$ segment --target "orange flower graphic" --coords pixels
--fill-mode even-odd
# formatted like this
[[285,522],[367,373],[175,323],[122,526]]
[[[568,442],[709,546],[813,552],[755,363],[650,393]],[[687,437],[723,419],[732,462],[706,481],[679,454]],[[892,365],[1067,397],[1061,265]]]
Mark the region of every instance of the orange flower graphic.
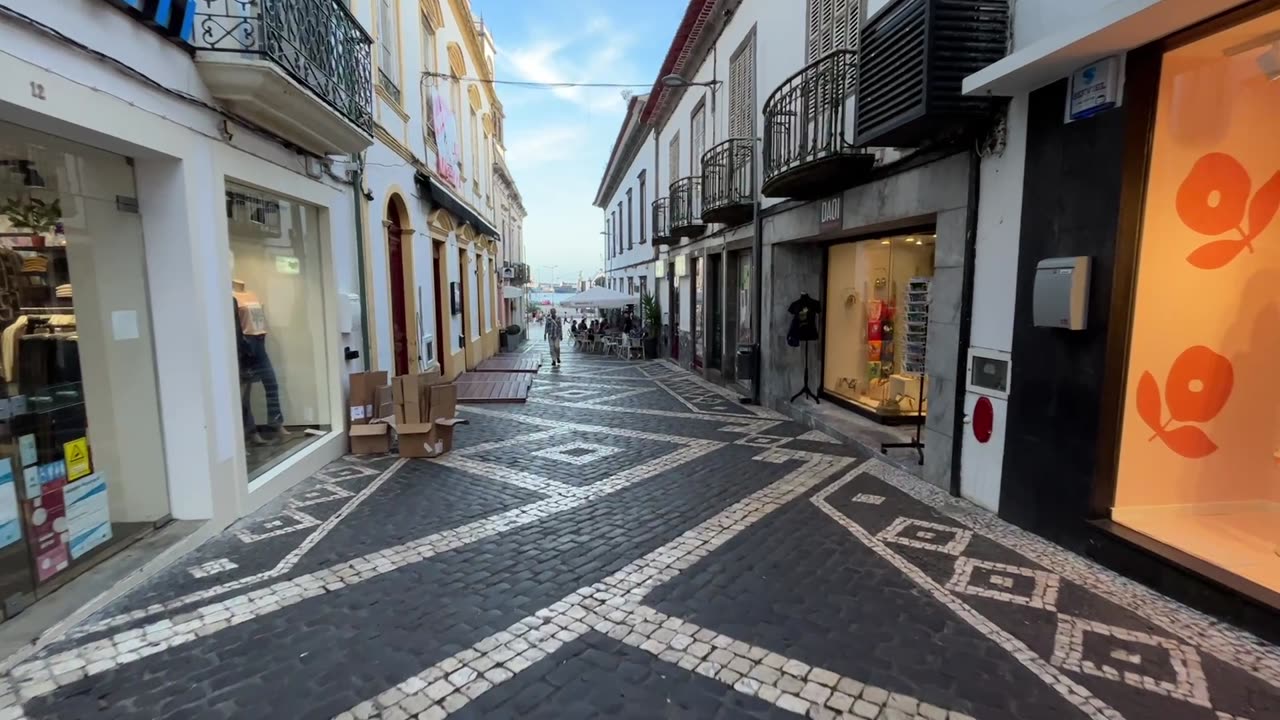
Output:
[[1252,194],[1252,179],[1238,159],[1224,153],[1209,153],[1198,159],[1178,189],[1175,202],[1178,215],[1186,226],[1199,234],[1212,237],[1235,231],[1240,237],[1214,240],[1198,247],[1187,258],[1189,263],[1201,269],[1216,269],[1225,266],[1245,250],[1253,251],[1252,243],[1270,224],[1280,209],[1280,171],[1275,174]]
[[[1165,383],[1163,401],[1159,384],[1150,371],[1144,371],[1137,386],[1136,405],[1139,416],[1154,433],[1149,440],[1159,439],[1173,452],[1190,459],[1204,458],[1219,448],[1200,427],[1188,423],[1202,423],[1210,421],[1220,413],[1230,396],[1234,382],[1234,370],[1229,360],[1204,346],[1194,346],[1185,350],[1175,359]],[[1164,421],[1164,408],[1167,402],[1170,418]],[[1170,427],[1174,422],[1185,423],[1176,427]]]

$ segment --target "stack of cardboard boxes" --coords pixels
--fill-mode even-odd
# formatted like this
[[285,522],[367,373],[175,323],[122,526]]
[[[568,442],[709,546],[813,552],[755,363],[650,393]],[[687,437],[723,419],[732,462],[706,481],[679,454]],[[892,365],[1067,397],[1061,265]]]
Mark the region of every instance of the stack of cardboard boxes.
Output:
[[433,372],[404,375],[392,378],[390,385],[385,385],[387,376],[385,372],[351,374],[350,395],[352,453],[357,454],[385,453],[390,450],[392,430],[398,438],[400,457],[419,458],[436,457],[452,449],[454,428],[467,422],[456,417],[457,395],[456,384],[444,382],[438,370]]

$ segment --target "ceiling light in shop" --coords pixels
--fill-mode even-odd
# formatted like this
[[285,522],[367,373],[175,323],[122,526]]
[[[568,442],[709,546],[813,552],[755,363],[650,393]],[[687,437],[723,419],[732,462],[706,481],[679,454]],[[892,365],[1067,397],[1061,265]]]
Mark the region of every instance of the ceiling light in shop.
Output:
[[905,242],[909,243],[918,242],[915,237],[907,237],[906,239],[905,237]]
[[891,241],[886,239],[886,240],[881,241],[881,244],[884,245],[888,245],[892,242]]

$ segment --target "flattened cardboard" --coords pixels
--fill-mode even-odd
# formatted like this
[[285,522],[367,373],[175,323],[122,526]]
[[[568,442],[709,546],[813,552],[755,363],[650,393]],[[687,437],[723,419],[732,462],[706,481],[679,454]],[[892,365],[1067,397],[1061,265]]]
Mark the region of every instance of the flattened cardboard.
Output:
[[388,375],[386,371],[372,371],[373,372],[350,373],[349,378],[349,416],[352,424],[363,424],[371,422],[374,418],[376,409],[375,404],[375,395],[376,389],[387,384]]
[[392,416],[394,413],[395,404],[393,398],[392,385],[388,385],[375,388],[374,406],[375,404],[375,419],[380,419]]
[[457,413],[456,409],[457,403],[457,386],[453,383],[433,385],[429,389],[429,419],[433,422],[445,418],[453,418]]
[[380,422],[353,426],[349,433],[352,454],[361,455],[386,453],[390,451],[390,425]]

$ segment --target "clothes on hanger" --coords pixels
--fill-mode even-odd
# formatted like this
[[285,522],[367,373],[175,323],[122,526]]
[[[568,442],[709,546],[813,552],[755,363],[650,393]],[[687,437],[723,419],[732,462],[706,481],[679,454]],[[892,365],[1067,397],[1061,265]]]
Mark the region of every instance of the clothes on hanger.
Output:
[[29,319],[26,315],[19,317],[0,333],[0,362],[3,372],[3,378],[6,383],[17,381],[17,369],[20,339],[25,335]]
[[806,293],[802,293],[800,297],[789,306],[788,311],[792,316],[792,320],[788,330],[787,339],[789,345],[796,346],[801,342],[815,341],[819,338],[818,327],[818,317],[821,311],[821,304]]

